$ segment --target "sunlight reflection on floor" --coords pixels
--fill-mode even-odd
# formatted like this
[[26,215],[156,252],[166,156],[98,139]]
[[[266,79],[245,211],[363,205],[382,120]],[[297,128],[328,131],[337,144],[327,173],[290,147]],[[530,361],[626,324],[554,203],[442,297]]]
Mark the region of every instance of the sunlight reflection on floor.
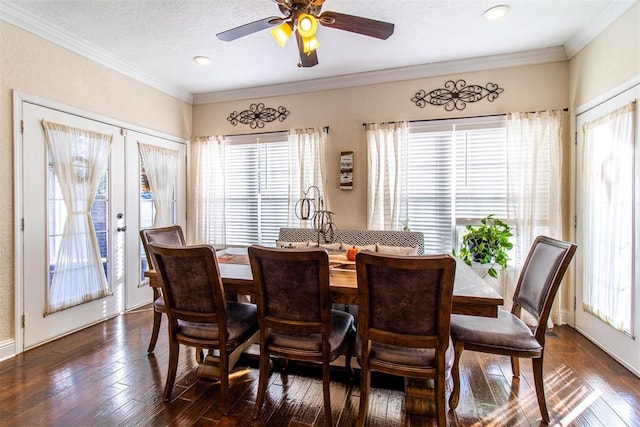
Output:
[[[552,421],[550,425],[566,427],[603,394],[598,390],[593,390],[585,384],[580,384],[578,379],[568,366],[564,365],[554,371],[545,375],[545,394]],[[535,390],[532,383],[531,390],[518,396],[517,391],[512,390],[508,402],[483,418],[482,422],[474,423],[473,427],[488,426],[511,426],[520,423],[525,415],[530,420],[541,420]],[[553,422],[553,418],[563,417],[559,420]]]

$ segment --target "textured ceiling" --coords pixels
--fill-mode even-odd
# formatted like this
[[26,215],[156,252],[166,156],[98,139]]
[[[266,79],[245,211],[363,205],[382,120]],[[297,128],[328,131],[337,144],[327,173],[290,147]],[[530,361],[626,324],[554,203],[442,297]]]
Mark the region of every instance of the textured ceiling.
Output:
[[[317,51],[319,64],[311,68],[299,68],[295,40],[291,40],[284,48],[278,47],[267,29],[227,43],[215,38],[216,33],[262,18],[281,15],[276,3],[269,0],[0,0],[0,18],[17,24],[135,77],[176,93],[203,94],[327,78],[362,73],[542,49],[563,47],[567,59],[638,0],[326,0],[322,10],[346,13],[394,23],[396,32],[387,40],[381,40],[321,26],[316,34],[322,46]],[[510,3],[510,13],[501,21],[489,22],[480,17],[484,9],[499,3]],[[211,57],[214,63],[205,67],[195,64],[191,59],[198,54]]]

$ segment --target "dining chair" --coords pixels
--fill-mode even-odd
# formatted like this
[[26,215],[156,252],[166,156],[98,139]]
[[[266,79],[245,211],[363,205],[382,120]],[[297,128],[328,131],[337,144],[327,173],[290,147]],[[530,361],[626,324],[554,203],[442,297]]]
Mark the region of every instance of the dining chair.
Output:
[[154,311],[152,333],[148,349],[148,353],[153,353],[157,341],[161,324],[162,313],[165,313],[165,304],[161,292],[161,287],[148,250],[148,243],[157,243],[182,246],[186,244],[181,225],[172,225],[164,227],[141,229],[139,233],[142,242],[146,257],[148,266],[150,270],[147,274],[149,278],[149,284],[153,293],[153,305]]
[[[225,300],[215,249],[210,245],[176,246],[149,243],[148,249],[156,267],[162,288],[168,320],[169,346],[169,365],[163,399],[169,402],[176,377],[179,355],[180,345],[209,349],[208,362],[217,362],[218,368],[223,412],[227,415],[229,407],[229,373],[243,352],[258,339],[257,309],[254,304]],[[218,350],[218,355],[214,354],[211,350]]]
[[322,365],[323,394],[325,415],[327,424],[332,425],[330,394],[330,363],[345,353],[345,367],[351,375],[351,359],[355,334],[354,317],[349,313],[331,309],[329,281],[329,258],[327,250],[323,248],[285,249],[264,247],[253,245],[248,250],[253,278],[256,288],[256,298],[260,331],[259,386],[256,400],[254,417],[258,419],[265,396],[269,373],[270,357],[275,356],[287,360],[318,362]]
[[[531,247],[519,276],[513,299],[512,311],[499,310],[497,318],[452,315],[451,333],[454,344],[455,358],[452,374],[454,383],[449,402],[450,409],[455,409],[459,402],[460,385],[459,364],[463,350],[468,350],[510,356],[513,377],[518,378],[520,374],[519,358],[532,358],[534,380],[539,409],[545,424],[550,421],[545,399],[543,379],[543,360],[547,322],[556,293],[576,250],[576,245],[544,236],[537,236]],[[532,315],[536,322],[536,326],[531,328],[521,320],[522,309]]]
[[356,355],[361,367],[358,426],[364,426],[368,412],[371,372],[375,371],[397,376],[433,380],[435,385],[435,406],[438,425],[444,426],[446,422],[445,399],[446,380],[453,364],[453,347],[449,333],[456,262],[450,255],[408,256],[383,254],[364,251],[357,254],[356,261],[359,306],[358,343],[356,347]]

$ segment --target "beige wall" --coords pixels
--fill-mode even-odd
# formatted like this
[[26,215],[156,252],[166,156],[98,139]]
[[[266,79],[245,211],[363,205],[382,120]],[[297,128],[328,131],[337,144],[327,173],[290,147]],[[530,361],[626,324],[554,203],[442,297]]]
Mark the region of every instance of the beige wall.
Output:
[[14,90],[155,131],[183,138],[189,138],[191,127],[191,105],[161,92],[5,22],[0,20],[0,150],[3,154],[0,158],[0,342],[14,338],[14,256],[13,151],[12,91]]
[[[368,122],[432,119],[508,113],[518,111],[535,111],[568,107],[568,62],[546,64],[462,74],[343,89],[242,101],[195,105],[193,111],[193,135],[197,136],[237,134],[268,131],[286,130],[292,128],[316,126],[329,126],[329,187],[327,193],[339,228],[366,228],[366,192],[367,170],[365,133],[362,124]],[[483,101],[468,104],[464,110],[448,112],[443,107],[427,106],[420,109],[410,100],[420,88],[428,91],[441,87],[449,79],[464,79],[469,84],[485,85],[489,82],[497,84],[505,90],[494,102]],[[285,106],[291,113],[285,121],[269,123],[262,129],[252,131],[248,125],[231,125],[226,119],[231,112],[245,110],[254,102],[262,102],[268,107]],[[354,190],[339,190],[339,156],[341,151],[354,151]]]
[[570,106],[574,109],[599,97],[621,84],[640,74],[640,2],[636,4],[570,60],[569,96]]

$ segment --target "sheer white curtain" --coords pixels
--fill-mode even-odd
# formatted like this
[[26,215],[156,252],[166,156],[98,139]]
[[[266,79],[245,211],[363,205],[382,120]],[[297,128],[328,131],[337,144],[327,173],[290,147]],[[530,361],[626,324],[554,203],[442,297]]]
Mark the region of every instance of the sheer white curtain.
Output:
[[633,224],[634,200],[633,196],[634,168],[634,148],[633,121],[635,102],[626,105],[602,117],[584,125],[583,164],[582,184],[587,190],[583,202],[585,236],[588,236],[588,244],[582,248],[585,260],[584,267],[585,279],[583,285],[583,305],[585,309],[620,331],[630,333],[632,318],[631,307],[633,283],[633,264],[638,265],[633,256]]
[[324,200],[324,206],[326,210],[331,210],[328,195],[325,190],[327,185],[327,178],[326,165],[328,132],[326,128],[306,128],[304,129],[291,129],[288,134],[289,150],[289,177],[288,218],[287,222],[292,226],[304,227],[311,225],[309,221],[299,220],[295,215],[295,204],[302,197],[303,191],[307,191],[310,186],[316,186],[321,194],[314,194],[314,189],[309,193],[309,197],[316,198],[321,195]]
[[190,153],[189,186],[190,190],[188,206],[188,242],[193,243],[203,243],[212,244],[217,247],[226,247],[225,190],[225,139],[223,135],[192,138],[190,146]]
[[178,150],[164,148],[148,144],[138,141],[139,152],[142,158],[150,189],[154,206],[156,210],[154,218],[154,227],[160,227],[167,226],[172,224],[171,212],[175,180],[177,176],[178,162]]
[[[546,111],[533,113],[512,113],[507,115],[508,202],[509,222],[514,225],[515,270],[506,271],[505,308],[510,309],[518,274],[536,236],[542,234],[557,238],[562,238],[561,204],[562,162],[562,140],[564,111]],[[559,322],[562,292],[558,292],[550,319],[555,323]]]
[[398,122],[396,123],[375,123],[366,125],[367,150],[368,154],[368,187],[367,228],[382,230],[402,230],[403,221],[407,221],[407,177],[408,122]]
[[50,156],[64,202],[66,210],[63,235],[60,244],[52,280],[48,290],[46,315],[108,295],[110,290],[103,267],[98,243],[91,215],[91,208],[99,185],[108,163],[112,136],[49,122],[42,120]]

